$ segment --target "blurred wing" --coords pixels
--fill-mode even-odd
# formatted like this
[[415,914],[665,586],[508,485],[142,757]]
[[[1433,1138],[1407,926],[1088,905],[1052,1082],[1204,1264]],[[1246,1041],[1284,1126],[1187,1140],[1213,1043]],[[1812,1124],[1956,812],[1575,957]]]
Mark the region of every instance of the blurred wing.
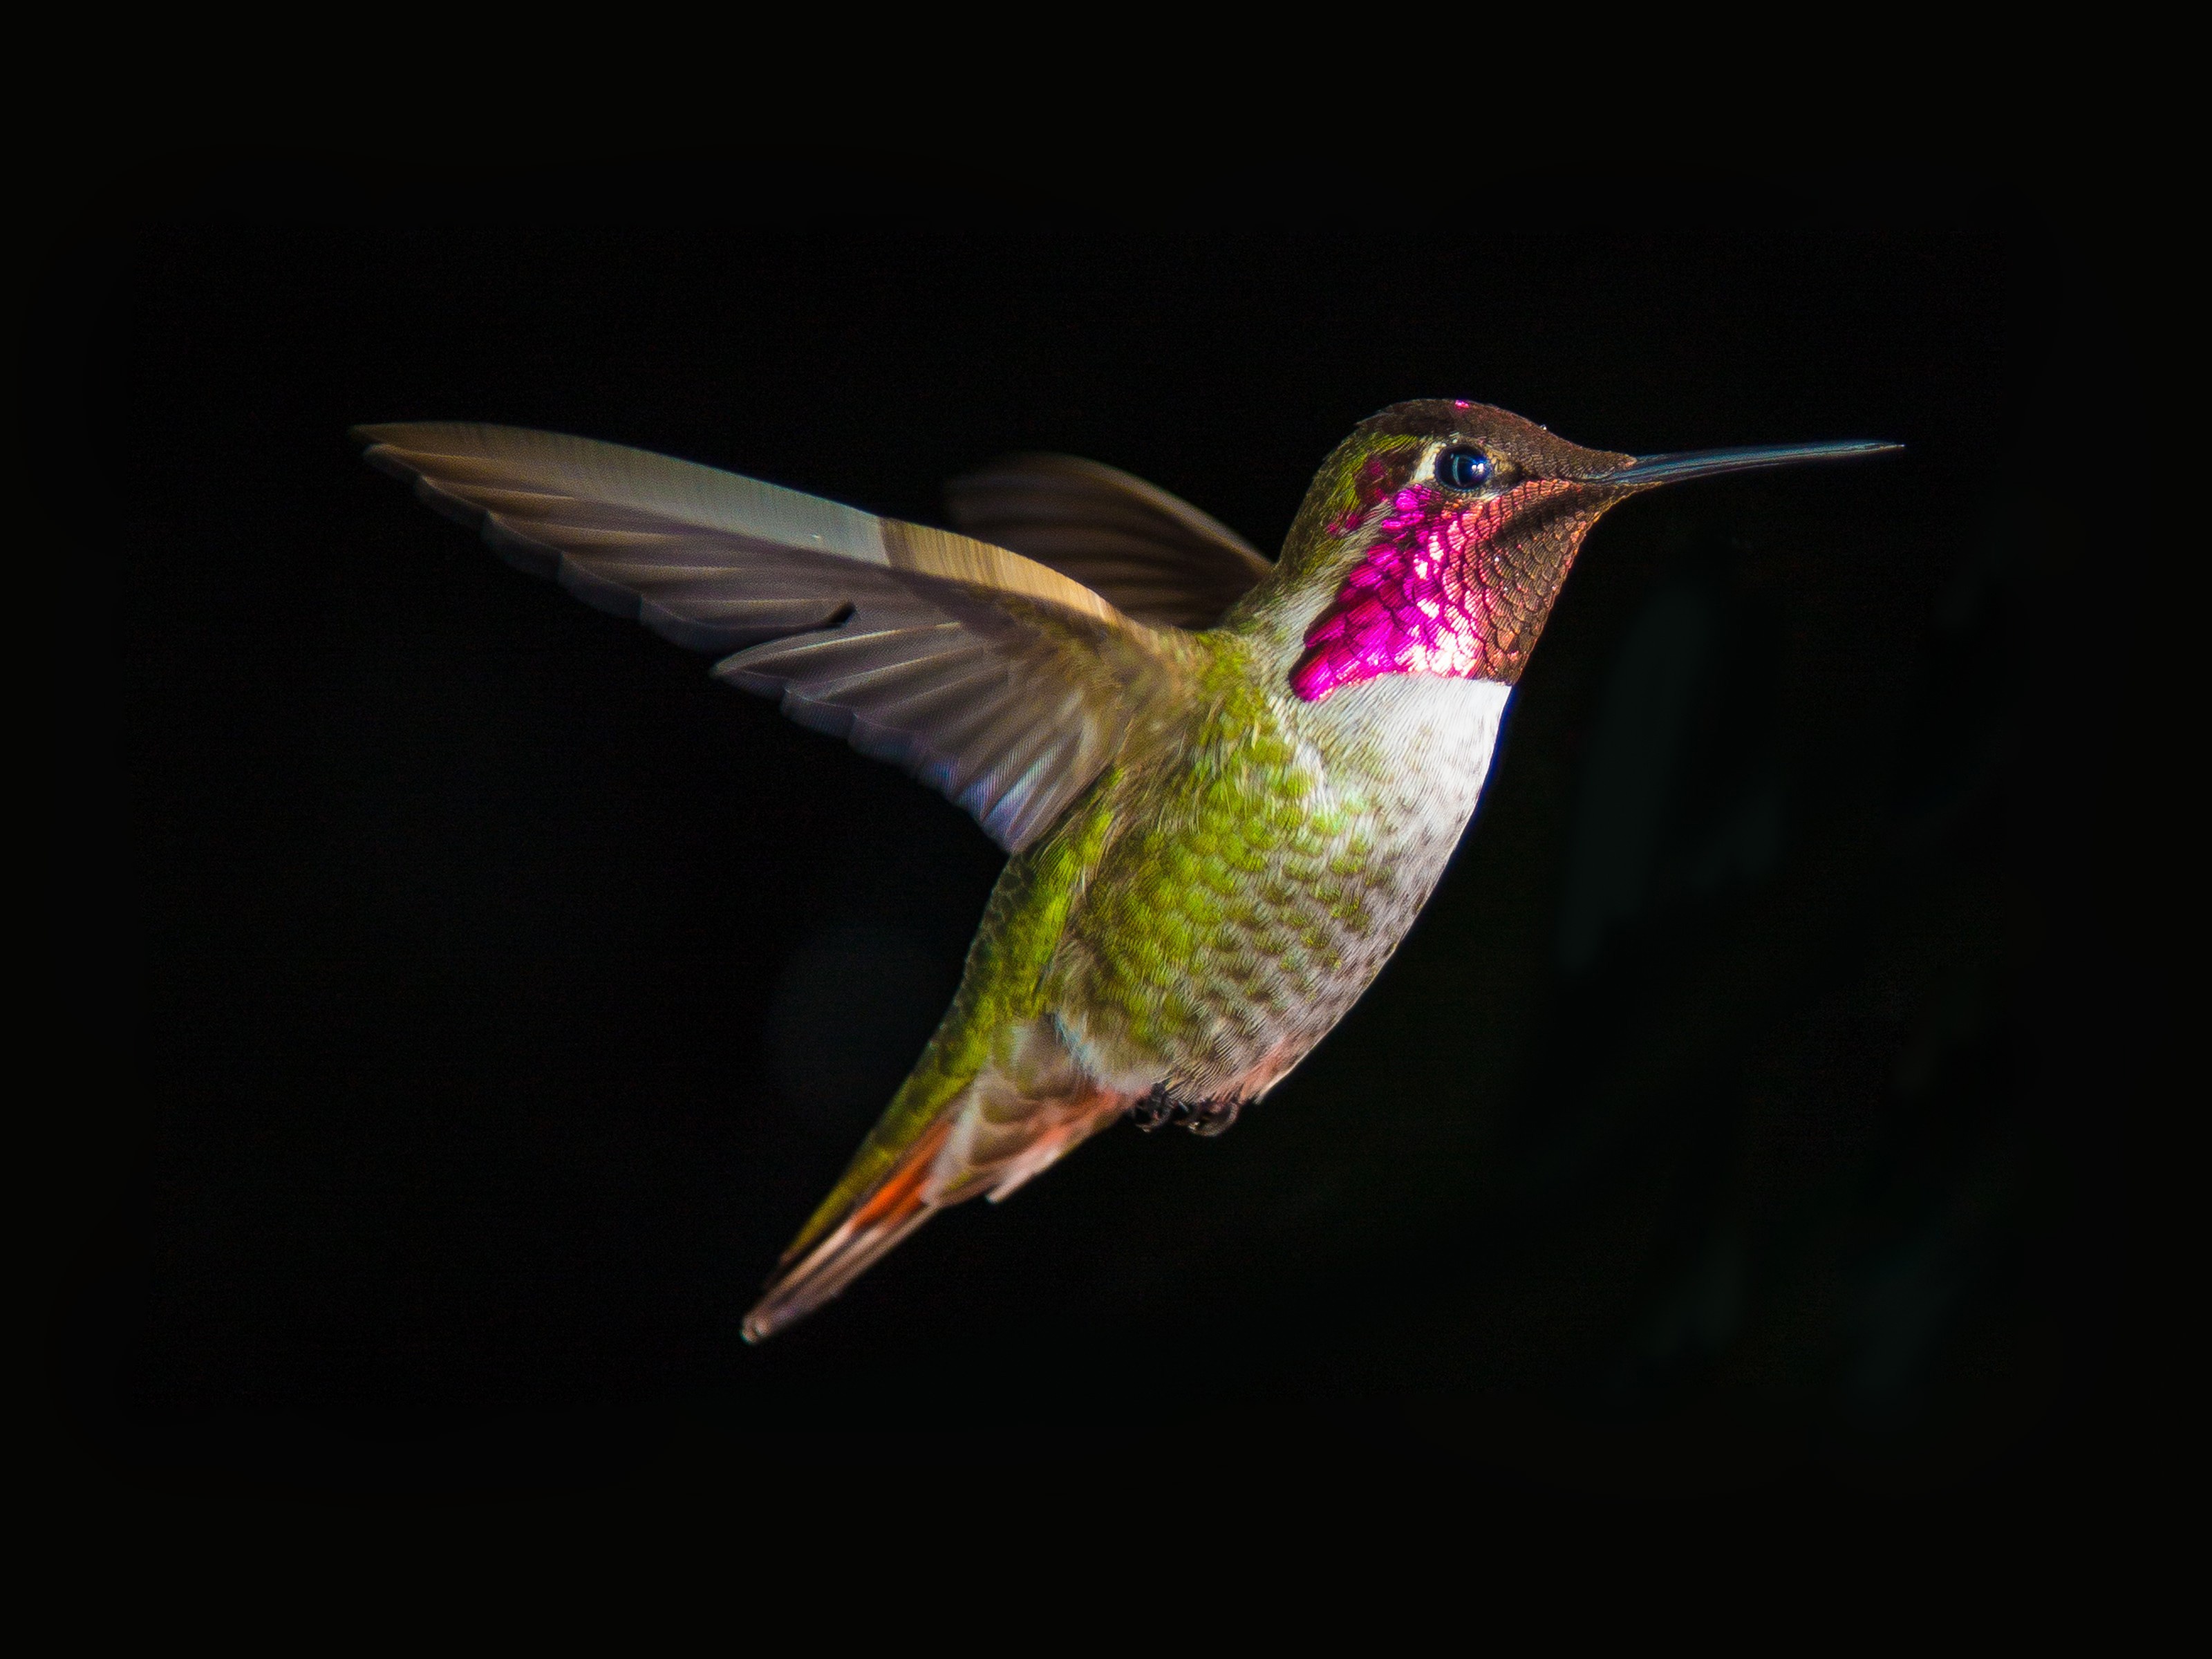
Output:
[[1105,596],[1123,612],[1149,624],[1190,629],[1211,628],[1237,598],[1273,569],[1270,562],[1229,528],[1163,489],[1107,465],[1069,456],[1034,454],[1009,457],[951,482],[947,488],[952,517],[963,530],[1042,562]]
[[1137,709],[1179,684],[1181,655],[1172,638],[1131,620],[1081,584],[1008,550],[948,532],[893,520],[744,477],[623,447],[513,428],[423,422],[356,428],[370,463],[407,480],[432,507],[472,524],[509,562],[557,580],[592,605],[638,619],[692,649],[736,650],[713,672],[744,689],[780,696],[787,715],[906,768],[968,810],[1011,852],[1034,840],[1112,757]]

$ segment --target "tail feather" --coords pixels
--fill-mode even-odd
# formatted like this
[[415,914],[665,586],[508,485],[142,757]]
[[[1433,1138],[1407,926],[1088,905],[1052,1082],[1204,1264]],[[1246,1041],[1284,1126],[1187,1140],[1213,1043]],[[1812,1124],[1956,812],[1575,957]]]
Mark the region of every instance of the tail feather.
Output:
[[938,1211],[980,1194],[998,1201],[1127,1111],[1129,1097],[1086,1086],[1042,1098],[1016,1091],[1001,1073],[988,1072],[957,1097],[902,1154],[888,1173],[817,1240],[810,1224],[743,1324],[744,1337],[757,1343],[825,1304]]
[[757,1343],[823,1305],[925,1222],[936,1208],[928,1200],[933,1167],[953,1124],[948,1115],[916,1141],[883,1182],[841,1223],[810,1248],[788,1253],[761,1298],[744,1321],[743,1334],[747,1342]]

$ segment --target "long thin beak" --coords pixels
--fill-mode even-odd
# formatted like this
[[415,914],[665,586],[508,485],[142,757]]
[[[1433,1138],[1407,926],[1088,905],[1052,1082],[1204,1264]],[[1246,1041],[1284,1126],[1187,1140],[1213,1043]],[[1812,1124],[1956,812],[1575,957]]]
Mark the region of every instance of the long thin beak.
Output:
[[1843,441],[1723,449],[1661,454],[1640,458],[1604,477],[1606,485],[1638,489],[1730,473],[1808,463],[1851,459],[1902,450],[1902,444],[1877,441]]

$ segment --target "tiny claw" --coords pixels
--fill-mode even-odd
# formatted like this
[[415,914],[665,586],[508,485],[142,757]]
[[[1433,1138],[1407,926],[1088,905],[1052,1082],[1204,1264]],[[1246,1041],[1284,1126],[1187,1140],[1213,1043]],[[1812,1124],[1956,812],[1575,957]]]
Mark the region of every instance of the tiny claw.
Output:
[[1234,1098],[1205,1103],[1195,1109],[1193,1118],[1188,1126],[1193,1133],[1205,1138],[1213,1138],[1224,1133],[1234,1125],[1240,1113],[1242,1102]]

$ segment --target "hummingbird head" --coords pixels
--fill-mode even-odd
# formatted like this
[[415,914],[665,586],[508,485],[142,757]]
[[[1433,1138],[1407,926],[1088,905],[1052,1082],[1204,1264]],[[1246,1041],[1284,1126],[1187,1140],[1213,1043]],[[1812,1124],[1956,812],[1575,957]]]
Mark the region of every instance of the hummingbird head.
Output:
[[1397,404],[1364,422],[1331,455],[1316,477],[1286,542],[1273,594],[1305,598],[1284,620],[1305,623],[1291,683],[1298,697],[1316,702],[1345,685],[1395,672],[1474,678],[1510,685],[1517,681],[1586,533],[1607,508],[1644,489],[1685,479],[1895,448],[1881,443],[1816,444],[1639,457],[1582,447],[1501,408],[1438,398]]

